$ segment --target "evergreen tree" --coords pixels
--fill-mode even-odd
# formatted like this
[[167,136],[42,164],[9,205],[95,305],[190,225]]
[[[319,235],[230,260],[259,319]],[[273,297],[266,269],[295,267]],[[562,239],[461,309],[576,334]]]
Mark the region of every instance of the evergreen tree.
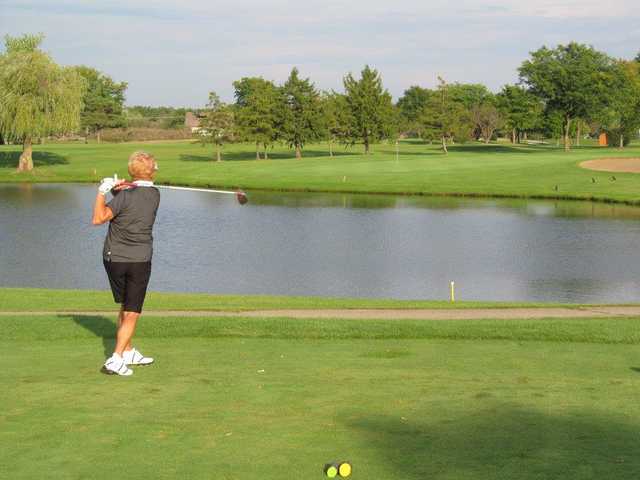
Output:
[[341,143],[345,145],[352,145],[354,136],[351,131],[351,127],[354,123],[351,114],[347,100],[344,95],[334,92],[324,94],[323,99],[324,123],[329,143],[330,156],[333,157],[333,143]]
[[429,101],[423,110],[420,117],[422,126],[422,135],[424,139],[431,141],[440,141],[444,154],[448,153],[447,145],[447,141],[457,140],[463,142],[470,138],[473,128],[473,124],[470,117],[470,113],[461,101],[456,101],[449,96],[449,85],[440,77],[438,77],[439,83],[437,90],[437,94]]
[[201,127],[198,131],[198,135],[203,144],[211,143],[215,145],[216,151],[216,159],[219,163],[222,159],[221,150],[225,142],[233,141],[235,134],[234,114],[230,106],[221,102],[219,96],[214,92],[210,92],[205,117],[201,123]]
[[21,37],[5,37],[5,53],[0,56],[0,133],[5,139],[22,141],[23,151],[19,159],[17,171],[29,171],[33,169],[32,150],[32,140],[54,134],[67,133],[76,130],[79,124],[82,101],[86,86],[84,81],[74,68],[58,66],[48,55],[39,49],[44,36],[38,35],[25,35]]
[[123,113],[123,108],[127,83],[123,82],[119,83],[115,82],[108,76],[91,67],[79,66],[75,69],[85,80],[87,89],[83,97],[83,106],[80,117],[81,128],[87,133],[95,133],[99,143],[100,141],[100,131],[105,128],[116,128],[126,126],[126,119]]
[[242,138],[256,143],[256,159],[260,159],[260,147],[264,147],[264,158],[268,159],[267,149],[278,137],[278,107],[280,103],[280,93],[274,83],[259,77],[245,78],[233,83],[235,89],[236,107],[236,123]]
[[320,139],[323,133],[323,116],[322,105],[319,93],[309,79],[300,79],[297,68],[293,68],[288,79],[281,89],[281,107],[279,135],[291,148],[295,148],[295,155],[299,160],[302,156],[302,149],[306,143]]
[[396,118],[391,96],[383,87],[381,78],[377,71],[367,66],[361,71],[361,77],[358,81],[349,73],[344,79],[344,85],[347,103],[351,112],[352,124],[350,130],[354,137],[362,140],[365,148],[365,153],[369,154],[371,143],[386,138],[392,137],[397,126],[395,122]]

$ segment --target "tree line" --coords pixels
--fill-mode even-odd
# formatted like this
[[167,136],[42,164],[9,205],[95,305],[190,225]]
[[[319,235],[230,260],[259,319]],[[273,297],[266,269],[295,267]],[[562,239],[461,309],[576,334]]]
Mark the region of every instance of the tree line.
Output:
[[222,103],[215,92],[211,92],[199,133],[202,141],[214,143],[217,147],[217,156],[220,160],[220,148],[224,142],[241,140],[254,143],[256,147],[256,159],[268,158],[268,149],[276,142],[284,143],[294,150],[296,158],[301,158],[304,145],[326,139],[329,143],[330,155],[333,156],[333,145],[337,143],[349,145],[359,142],[363,143],[365,153],[369,153],[371,145],[380,140],[394,137],[397,133],[398,113],[391,96],[384,88],[380,76],[376,70],[366,66],[361,73],[360,79],[348,74],[344,79],[345,93],[320,92],[308,78],[301,78],[297,68],[293,68],[286,82],[279,86],[273,82],[259,77],[243,78],[233,83],[235,102],[231,104]]
[[440,76],[436,88],[409,87],[394,105],[377,70],[365,66],[358,79],[349,73],[343,80],[344,92],[319,92],[308,78],[302,79],[296,67],[281,87],[260,77],[244,78],[234,83],[236,102],[226,105],[212,92],[201,132],[204,141],[210,141],[220,146],[226,141],[251,141],[256,143],[256,158],[260,158],[260,145],[266,158],[268,146],[279,141],[289,144],[299,159],[304,144],[320,140],[328,140],[330,152],[334,143],[350,144],[361,143],[368,154],[371,145],[381,140],[396,140],[400,137],[418,137],[430,142],[438,142],[446,154],[448,143],[481,140],[487,143],[499,135],[508,136],[514,144],[533,136],[562,140],[566,151],[570,149],[573,136],[578,146],[583,135],[606,133],[613,145],[622,147],[638,136],[640,125],[640,54],[633,60],[615,59],[589,46],[573,42],[552,48],[543,47],[531,53],[518,70],[520,83],[505,86],[496,94],[481,84],[448,83]]
[[[198,112],[201,124],[197,134],[201,142],[215,144],[218,161],[224,143],[240,141],[255,143],[256,159],[267,158],[269,149],[277,142],[287,144],[300,159],[306,144],[326,140],[332,157],[335,145],[362,145],[365,153],[369,153],[373,144],[385,140],[395,141],[402,137],[415,137],[440,144],[444,154],[451,143],[478,140],[489,142],[499,136],[507,136],[514,144],[534,137],[562,139],[566,150],[583,136],[606,133],[612,142],[621,147],[637,136],[640,125],[640,54],[633,60],[616,59],[589,46],[573,42],[553,48],[543,47],[531,53],[518,69],[519,82],[494,93],[482,84],[449,83],[439,76],[436,88],[412,86],[394,103],[377,70],[366,65],[357,77],[350,73],[343,77],[343,92],[319,90],[309,78],[302,78],[297,68],[293,68],[287,80],[280,85],[260,77],[246,77],[234,82],[234,102],[224,103],[215,92],[210,92],[207,107]],[[31,150],[34,139],[77,131],[96,134],[98,140],[103,129],[136,124],[152,124],[170,128],[181,124],[187,110],[164,107],[124,107],[127,82],[117,82],[92,67],[60,67],[41,49],[42,35],[25,35],[20,37],[5,36],[5,52],[0,55],[0,138],[24,144],[17,170],[32,170]]]

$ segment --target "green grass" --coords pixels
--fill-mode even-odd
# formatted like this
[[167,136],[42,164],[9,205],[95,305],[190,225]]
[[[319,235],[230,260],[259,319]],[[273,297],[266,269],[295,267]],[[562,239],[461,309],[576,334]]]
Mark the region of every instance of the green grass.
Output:
[[17,146],[0,146],[0,182],[36,181],[41,182],[92,182],[116,172],[121,176],[126,175],[126,158],[135,149],[145,149],[155,154],[160,164],[158,182],[188,185],[303,191],[361,192],[441,195],[446,194],[517,197],[565,198],[638,203],[640,199],[637,188],[637,177],[633,174],[616,174],[617,181],[610,181],[611,174],[585,170],[578,167],[580,161],[609,156],[640,157],[640,147],[636,145],[622,150],[589,146],[579,147],[566,154],[561,148],[549,145],[469,144],[452,146],[449,156],[442,155],[436,146],[414,141],[401,142],[401,152],[396,162],[394,145],[376,145],[372,155],[364,156],[359,147],[348,149],[339,148],[336,157],[330,159],[326,145],[309,145],[302,160],[295,160],[291,151],[283,147],[275,147],[268,161],[256,161],[252,145],[241,144],[226,147],[224,163],[210,162],[211,150],[189,142],[163,142],[131,144],[59,144],[39,145],[35,147],[36,174],[18,174],[14,172],[19,150]]
[[[287,318],[171,317],[147,317],[140,323],[136,338],[153,339],[184,338],[216,339],[229,338],[300,340],[429,340],[437,339],[456,340],[505,340],[517,342],[530,341],[606,344],[640,345],[640,321],[634,318],[514,320],[404,320],[291,319]],[[55,315],[21,316],[1,316],[0,321],[3,327],[3,341],[53,341],[86,340],[98,337],[105,340],[105,345],[111,345],[114,334],[114,323],[103,315],[72,314],[59,313]]]
[[[539,307],[560,306],[570,308],[577,308],[581,305],[541,303],[471,302],[424,301],[420,300],[411,301],[399,300],[308,297],[230,295],[169,293],[150,292],[147,296],[144,309],[157,310],[191,310],[242,311],[264,309],[338,309],[382,308],[395,309],[435,308],[484,308]],[[0,288],[0,311],[102,311],[114,309],[113,297],[109,291],[43,289],[31,288]]]
[[97,372],[113,345],[113,319],[101,316],[60,314],[55,316],[0,317],[2,364],[0,371],[0,463],[4,477],[15,479],[43,478],[220,479],[322,479],[322,466],[329,461],[347,459],[354,463],[353,479],[484,479],[635,479],[640,468],[640,404],[636,401],[640,378],[639,319],[507,321],[400,321],[195,318],[142,318],[136,345],[157,358],[155,366],[137,369],[132,378],[113,378]]

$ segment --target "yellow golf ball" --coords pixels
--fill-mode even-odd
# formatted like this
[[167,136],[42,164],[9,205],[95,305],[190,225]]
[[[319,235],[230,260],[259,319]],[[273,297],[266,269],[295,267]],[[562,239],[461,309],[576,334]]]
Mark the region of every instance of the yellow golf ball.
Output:
[[347,477],[351,475],[352,471],[352,467],[349,462],[344,462],[339,465],[338,472],[341,477]]
[[327,477],[329,478],[333,478],[337,477],[338,473],[338,468],[334,465],[330,464],[325,466],[324,471]]

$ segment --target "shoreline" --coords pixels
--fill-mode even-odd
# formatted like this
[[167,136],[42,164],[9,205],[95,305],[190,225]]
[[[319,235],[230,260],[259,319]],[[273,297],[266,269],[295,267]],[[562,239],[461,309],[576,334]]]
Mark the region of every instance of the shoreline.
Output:
[[[585,197],[573,195],[521,194],[496,194],[477,192],[461,192],[389,191],[353,190],[335,189],[337,190],[326,189],[302,188],[264,188],[245,188],[235,185],[221,184],[178,182],[158,182],[158,185],[213,189],[241,190],[247,193],[253,192],[331,194],[356,195],[396,196],[407,197],[429,197],[452,198],[487,199],[537,200],[548,200],[598,203],[603,204],[615,204],[640,207],[640,200],[624,200],[607,197]],[[27,185],[38,184],[67,184],[90,185],[95,184],[99,180],[91,181],[72,180],[66,181],[48,181],[45,179],[32,181],[17,180],[13,181],[0,181],[0,186],[23,184]]]
[[[592,312],[604,310],[615,317],[614,311],[619,310],[623,312],[637,310],[640,317],[640,303],[592,303],[578,304],[554,302],[460,301],[415,299],[409,300],[366,298],[349,298],[310,296],[261,295],[235,295],[231,294],[158,292],[150,291],[145,304],[145,310],[149,312],[200,312],[205,316],[223,312],[238,314],[244,312],[305,311],[341,311],[355,314],[362,310],[376,311],[439,312],[492,311],[525,310],[538,311],[549,310],[569,312]],[[116,308],[109,290],[56,289],[17,287],[0,287],[0,312],[11,313],[27,312],[31,313],[44,312],[68,313],[73,312],[97,312],[110,311]]]
[[[412,197],[569,201],[640,206],[636,175],[632,173],[617,173],[613,179],[611,172],[591,171],[581,167],[581,163],[609,158],[617,162],[627,162],[629,158],[640,159],[640,145],[629,146],[625,151],[605,151],[594,145],[585,145],[568,153],[555,148],[527,145],[496,144],[484,145],[472,144],[456,145],[446,157],[434,146],[412,141],[403,142],[400,154],[390,145],[380,144],[372,154],[366,155],[354,151],[336,152],[335,158],[327,156],[325,143],[306,145],[303,161],[293,159],[290,150],[281,145],[274,145],[268,160],[255,161],[254,145],[242,144],[226,145],[223,162],[214,162],[210,152],[199,145],[173,141],[159,142],[150,141],[144,148],[153,148],[154,155],[162,159],[163,166],[157,177],[158,184],[203,188],[230,189],[241,188],[249,192],[273,192]],[[124,178],[126,173],[123,162],[133,145],[111,144],[68,145],[56,144],[34,148],[35,170],[29,173],[18,173],[12,168],[0,168],[0,184],[33,183],[58,183],[97,184],[101,178],[117,172]],[[16,160],[19,152],[15,149],[0,148],[1,167],[10,167]]]

